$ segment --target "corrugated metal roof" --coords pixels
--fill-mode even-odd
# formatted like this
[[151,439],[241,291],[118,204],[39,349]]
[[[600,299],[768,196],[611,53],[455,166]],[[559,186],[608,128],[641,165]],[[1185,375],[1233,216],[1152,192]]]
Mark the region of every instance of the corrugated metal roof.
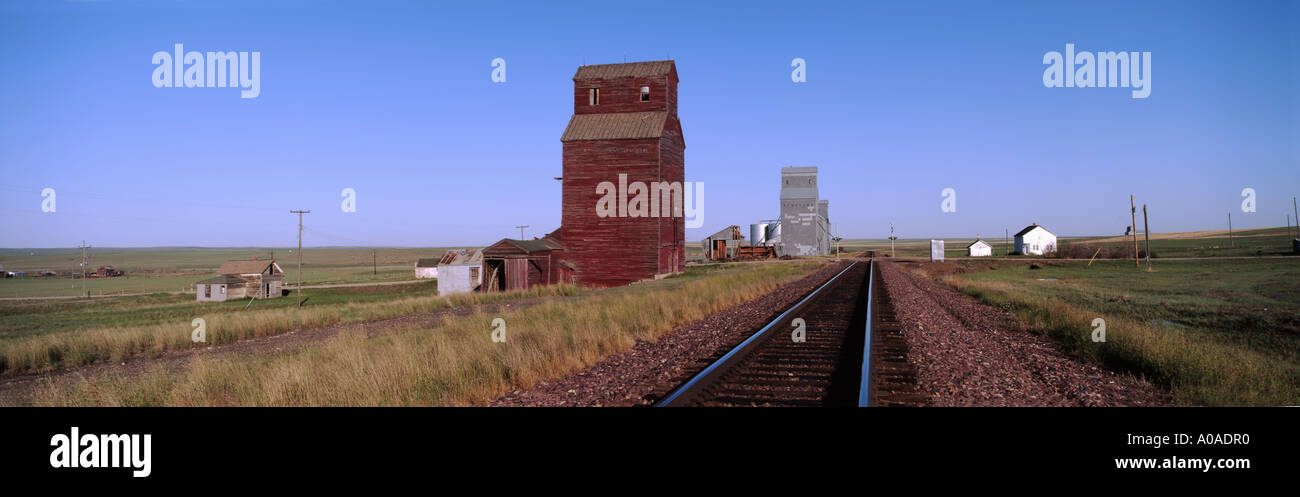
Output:
[[719,231],[708,237],[708,239],[712,239],[717,240],[722,239],[739,240],[743,240],[744,238],[743,234],[740,234],[738,225],[733,225]]
[[658,138],[663,134],[668,112],[660,112],[640,112],[597,114],[579,114],[572,117],[561,138],[562,142],[593,140],[632,139]]
[[574,76],[573,80],[594,79],[607,79],[631,77],[650,77],[667,75],[674,69],[674,61],[670,60],[591,65],[580,66]]
[[481,265],[483,256],[482,250],[474,250],[472,253],[464,250],[453,250],[444,254],[443,258],[439,261],[439,265],[454,265],[458,266],[469,265]]
[[[275,262],[268,260],[232,260],[224,262],[217,272],[220,274],[253,274],[262,273],[266,268]],[[277,273],[282,272],[277,263],[272,272]]]

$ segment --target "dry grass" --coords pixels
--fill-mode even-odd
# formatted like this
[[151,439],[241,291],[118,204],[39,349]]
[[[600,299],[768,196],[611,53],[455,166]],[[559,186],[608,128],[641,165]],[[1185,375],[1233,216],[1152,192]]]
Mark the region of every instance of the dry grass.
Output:
[[[50,370],[58,367],[84,365],[107,361],[117,361],[138,356],[156,355],[166,351],[196,346],[220,345],[240,340],[278,334],[296,329],[395,317],[460,306],[531,297],[572,295],[581,291],[573,286],[549,286],[523,292],[407,297],[387,301],[354,303],[324,307],[285,308],[203,316],[178,316],[178,321],[150,326],[112,327],[61,331],[0,341],[0,372],[7,374]],[[206,343],[196,344],[191,339],[193,317],[203,317],[206,322]]]
[[[1194,334],[1174,333],[1148,323],[1112,315],[1105,315],[1064,303],[1058,296],[1024,291],[1023,285],[1002,281],[974,281],[948,275],[943,281],[966,293],[1012,313],[1035,329],[1048,335],[1068,350],[1086,359],[1098,361],[1114,368],[1141,375],[1170,388],[1176,402],[1185,405],[1237,406],[1242,405],[1292,405],[1300,403],[1300,373],[1295,364],[1243,347],[1211,340]],[[1092,342],[1092,320],[1098,316],[1106,320],[1106,342]]]
[[[697,279],[670,278],[618,292],[599,293],[577,301],[552,301],[513,311],[448,318],[434,328],[411,328],[370,338],[355,332],[346,332],[322,345],[287,354],[265,353],[247,357],[193,360],[182,372],[158,370],[132,377],[112,376],[46,382],[28,398],[3,400],[6,404],[67,405],[181,405],[185,406],[264,405],[282,406],[331,405],[466,405],[482,403],[507,392],[593,365],[605,356],[631,348],[639,340],[653,341],[678,326],[752,299],[823,266],[824,262],[793,263],[731,266]],[[491,320],[499,316],[507,321],[507,342],[491,342]]]

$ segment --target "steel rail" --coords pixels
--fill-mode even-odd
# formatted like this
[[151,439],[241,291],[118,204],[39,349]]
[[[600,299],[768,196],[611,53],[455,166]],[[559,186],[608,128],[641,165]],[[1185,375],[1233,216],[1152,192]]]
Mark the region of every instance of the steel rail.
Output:
[[868,263],[868,280],[864,343],[861,379],[859,394],[858,407],[870,407],[871,381],[870,377],[871,367],[871,355],[872,327],[875,316],[876,307],[874,301],[874,259]]
[[857,265],[859,261],[855,261],[797,303],[786,310],[740,344],[733,348],[720,358],[655,404],[654,407],[671,407],[684,405],[697,390],[709,384],[726,372],[730,367],[742,360],[761,344],[767,333],[785,321],[791,314],[803,309],[811,301],[851,269]]

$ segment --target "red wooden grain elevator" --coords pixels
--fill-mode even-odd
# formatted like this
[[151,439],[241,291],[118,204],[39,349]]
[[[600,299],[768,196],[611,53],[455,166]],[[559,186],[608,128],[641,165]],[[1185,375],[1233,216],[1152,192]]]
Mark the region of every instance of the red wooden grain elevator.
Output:
[[[677,73],[673,60],[580,66],[574,77],[574,112],[562,136],[562,208],[561,227],[542,239],[547,243],[536,245],[500,242],[484,250],[485,291],[525,289],[540,284],[568,282],[590,287],[617,286],[680,272],[685,264],[684,219],[671,206],[684,204],[684,139],[677,112]],[[667,202],[662,196],[653,205],[668,204],[666,215],[663,208],[646,216],[636,216],[632,209],[620,210],[621,215],[601,216],[596,206],[606,194],[597,188],[602,182],[631,184],[676,186]],[[631,192],[624,190],[615,192],[627,202]]]

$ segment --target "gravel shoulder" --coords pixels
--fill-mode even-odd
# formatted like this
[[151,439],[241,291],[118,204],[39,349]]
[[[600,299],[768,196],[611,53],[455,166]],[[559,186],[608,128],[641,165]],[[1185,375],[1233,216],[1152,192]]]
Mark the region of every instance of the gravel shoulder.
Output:
[[647,405],[741,342],[762,326],[849,264],[845,261],[827,265],[802,278],[783,285],[765,295],[677,328],[653,342],[638,342],[628,351],[608,356],[593,366],[556,379],[540,382],[526,389],[517,390],[490,402],[489,406],[626,406]]
[[1169,405],[1169,393],[1145,380],[1077,360],[1060,351],[1050,339],[1027,331],[1010,315],[939,283],[908,272],[904,267],[910,263],[888,262],[879,266],[909,344],[909,362],[916,365],[919,388],[930,397],[930,405],[941,406],[1138,406]]

